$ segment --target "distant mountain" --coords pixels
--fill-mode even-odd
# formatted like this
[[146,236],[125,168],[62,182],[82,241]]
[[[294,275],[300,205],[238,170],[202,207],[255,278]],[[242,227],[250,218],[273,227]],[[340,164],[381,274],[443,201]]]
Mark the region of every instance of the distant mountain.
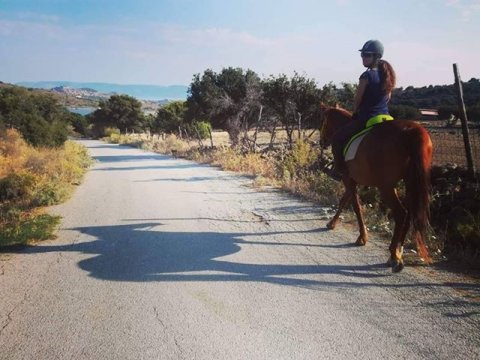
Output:
[[126,94],[139,99],[148,100],[160,100],[164,99],[175,100],[186,100],[188,87],[183,85],[162,86],[152,85],[128,85],[104,83],[90,83],[61,81],[40,81],[38,82],[20,82],[16,84],[18,85],[31,88],[52,89],[52,88],[65,87],[77,89],[85,89],[94,90],[101,93],[108,93]]

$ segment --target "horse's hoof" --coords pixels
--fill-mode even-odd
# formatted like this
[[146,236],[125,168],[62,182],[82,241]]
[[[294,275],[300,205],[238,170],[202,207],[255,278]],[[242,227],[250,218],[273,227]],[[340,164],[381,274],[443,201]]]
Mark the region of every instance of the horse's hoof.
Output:
[[326,227],[328,228],[326,229],[333,230],[334,230],[336,226],[336,221],[335,221],[331,220],[333,221],[328,222]]
[[360,246],[365,246],[367,242],[366,239],[362,238],[363,237],[359,237],[355,243],[355,245]]
[[397,273],[402,271],[404,267],[404,264],[402,260],[398,260],[400,261],[395,261],[395,262],[392,267],[392,271],[393,273]]
[[394,261],[391,257],[387,260],[386,265],[388,267],[393,267]]

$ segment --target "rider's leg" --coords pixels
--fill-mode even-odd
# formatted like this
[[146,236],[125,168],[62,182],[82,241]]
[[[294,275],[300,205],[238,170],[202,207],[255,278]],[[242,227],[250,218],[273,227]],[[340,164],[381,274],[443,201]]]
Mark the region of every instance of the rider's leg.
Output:
[[334,134],[332,142],[332,151],[334,158],[334,168],[336,172],[343,173],[346,169],[343,152],[344,147],[353,135],[361,131],[365,128],[365,122],[356,119],[347,125],[341,128]]

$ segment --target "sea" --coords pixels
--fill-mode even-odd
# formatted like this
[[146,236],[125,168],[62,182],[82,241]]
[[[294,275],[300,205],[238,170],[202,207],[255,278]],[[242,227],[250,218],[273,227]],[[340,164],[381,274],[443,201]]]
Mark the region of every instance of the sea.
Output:
[[169,86],[151,85],[130,85],[103,83],[71,82],[67,81],[41,81],[37,82],[19,82],[17,85],[33,88],[51,89],[53,88],[62,86],[77,89],[89,89],[97,91],[104,94],[109,94],[113,93],[130,95],[140,100],[145,100],[158,101],[166,99],[171,100],[186,100],[187,97],[188,87],[184,85],[173,85]]
[[84,116],[89,114],[95,111],[98,108],[92,107],[67,107],[67,109],[71,112],[79,114]]

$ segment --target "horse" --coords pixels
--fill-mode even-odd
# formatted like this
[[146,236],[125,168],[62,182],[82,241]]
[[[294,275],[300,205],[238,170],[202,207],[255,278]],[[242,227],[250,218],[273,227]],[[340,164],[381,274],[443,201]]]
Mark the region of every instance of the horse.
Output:
[[[357,218],[360,232],[355,244],[361,246],[366,245],[368,236],[364,221],[357,191],[357,185],[369,186],[378,188],[383,202],[391,209],[395,225],[393,234],[389,248],[390,256],[387,265],[392,267],[392,272],[399,272],[404,268],[403,253],[404,242],[411,225],[414,231],[413,233],[419,255],[429,264],[431,261],[424,240],[429,218],[430,186],[430,173],[432,157],[432,143],[428,132],[420,125],[413,121],[395,119],[374,125],[361,142],[353,159],[346,162],[346,169],[342,175],[345,191],[339,203],[338,210],[332,219],[327,223],[327,228],[332,230],[336,227],[340,214],[345,206],[351,201]],[[331,144],[333,136],[338,129],[352,120],[352,114],[348,111],[339,107],[329,108],[322,105],[321,109],[322,119],[320,133],[320,141],[324,148]],[[400,180],[404,180],[405,188],[405,198],[403,204],[400,200],[396,188]]]

